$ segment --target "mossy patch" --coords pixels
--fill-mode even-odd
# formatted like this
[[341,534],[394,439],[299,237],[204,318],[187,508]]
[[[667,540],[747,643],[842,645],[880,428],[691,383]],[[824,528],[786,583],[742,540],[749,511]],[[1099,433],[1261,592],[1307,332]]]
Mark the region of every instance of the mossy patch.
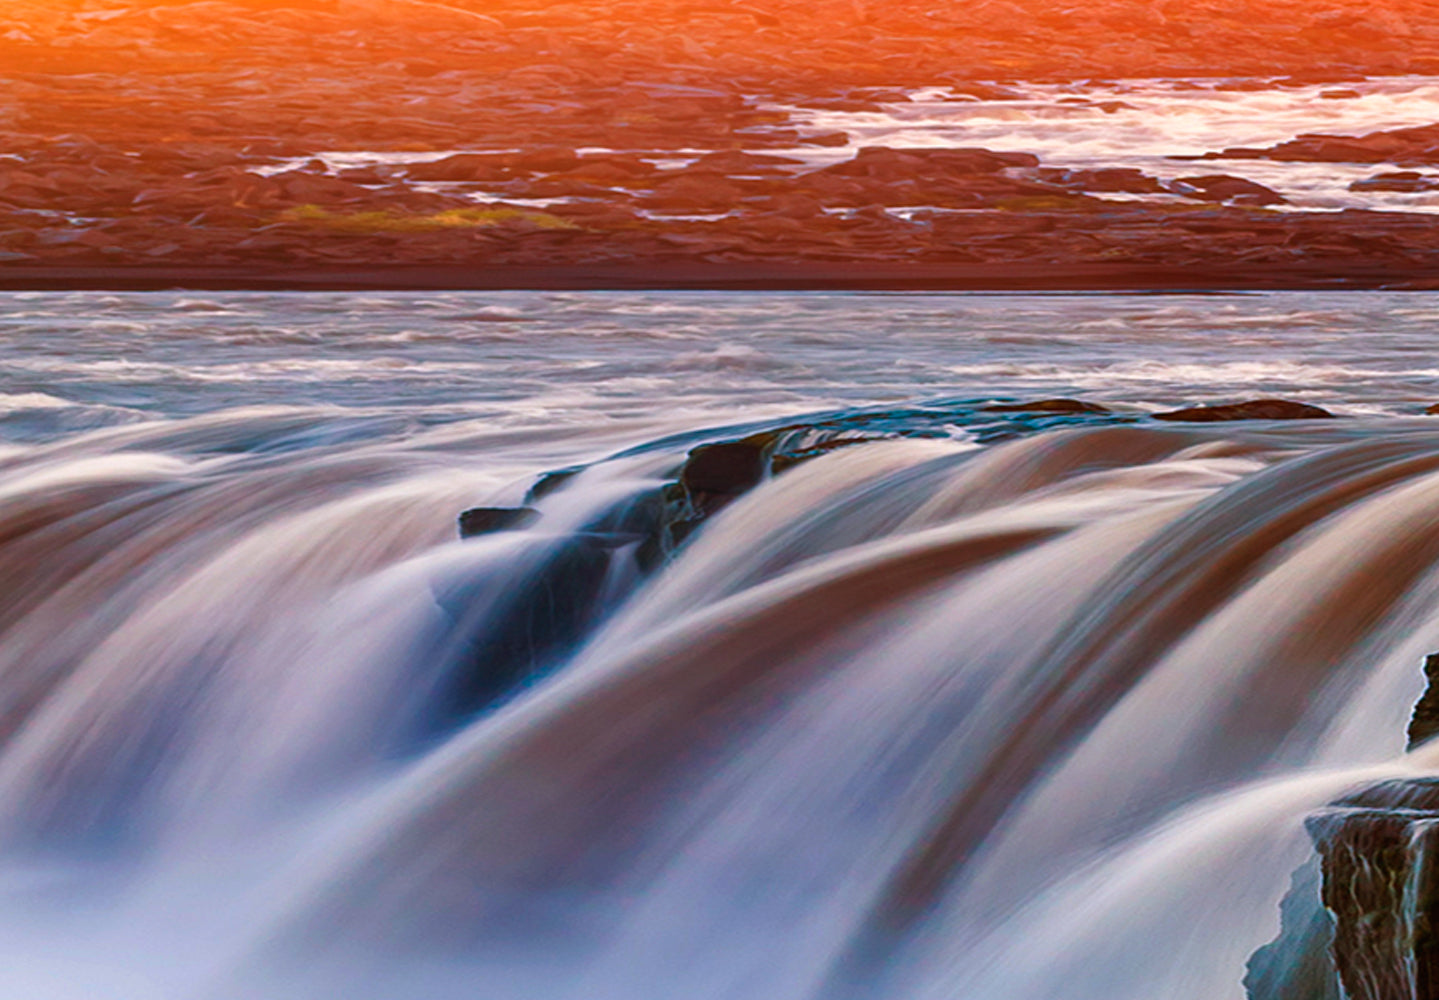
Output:
[[453,209],[426,215],[401,213],[391,210],[367,211],[349,213],[333,212],[318,205],[305,205],[285,211],[281,217],[282,221],[310,226],[334,232],[361,234],[428,232],[462,229],[482,229],[523,222],[541,230],[579,229],[573,222],[545,212],[512,208],[473,208]]

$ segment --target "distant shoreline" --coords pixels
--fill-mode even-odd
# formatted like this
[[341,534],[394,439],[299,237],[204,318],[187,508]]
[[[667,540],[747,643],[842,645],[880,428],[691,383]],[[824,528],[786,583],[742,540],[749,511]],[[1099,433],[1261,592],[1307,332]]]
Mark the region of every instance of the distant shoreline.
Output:
[[582,291],[785,291],[1201,292],[1232,291],[1439,290],[1439,269],[1425,266],[1408,270],[1385,265],[1315,263],[1279,268],[1210,267],[1087,263],[1066,266],[1051,264],[960,264],[926,265],[842,263],[718,264],[687,262],[492,268],[426,266],[382,268],[140,267],[135,268],[12,266],[0,268],[0,292],[212,290],[293,292],[316,291],[492,291],[515,290]]

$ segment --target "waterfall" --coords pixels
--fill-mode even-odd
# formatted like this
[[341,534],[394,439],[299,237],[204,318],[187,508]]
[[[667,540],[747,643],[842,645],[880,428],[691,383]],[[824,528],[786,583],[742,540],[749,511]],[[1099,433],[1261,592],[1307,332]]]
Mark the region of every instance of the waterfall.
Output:
[[[1098,420],[979,446],[963,435],[907,435],[898,416],[870,439],[818,450],[709,515],[697,532],[651,544],[688,450],[734,431],[692,434],[621,449],[528,492],[536,476],[497,435],[306,427],[276,408],[93,431],[0,454],[0,996],[40,1000],[329,1000],[942,1000],[1243,1000],[1248,962],[1281,934],[1281,904],[1316,851],[1307,822],[1356,788],[1433,773],[1439,750],[1405,751],[1405,720],[1424,687],[1423,656],[1439,647],[1439,431],[1404,419],[1186,428]],[[538,512],[525,524],[460,540],[454,519],[466,506],[523,504]]]

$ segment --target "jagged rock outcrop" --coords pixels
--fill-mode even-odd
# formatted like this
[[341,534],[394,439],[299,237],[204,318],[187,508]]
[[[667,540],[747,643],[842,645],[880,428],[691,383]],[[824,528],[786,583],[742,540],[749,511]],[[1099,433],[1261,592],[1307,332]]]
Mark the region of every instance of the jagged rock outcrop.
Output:
[[1408,729],[1408,748],[1411,749],[1439,734],[1439,682],[1439,652],[1426,657],[1424,671],[1427,681],[1427,688],[1415,706]]
[[1434,934],[1439,917],[1439,874],[1428,860],[1439,845],[1439,778],[1415,778],[1381,783],[1344,798],[1307,823],[1322,860],[1324,906],[1334,917],[1334,935],[1329,951],[1348,1000],[1425,1000],[1439,996],[1439,941]]
[[[1432,862],[1439,847],[1439,776],[1396,779],[1377,783],[1342,797],[1306,822],[1317,856],[1295,873],[1291,888],[1281,904],[1281,932],[1275,941],[1253,953],[1244,982],[1250,1000],[1434,1000],[1439,997],[1439,867]],[[1427,657],[1423,668],[1430,684],[1415,708],[1407,733],[1411,749],[1439,733],[1439,653]]]

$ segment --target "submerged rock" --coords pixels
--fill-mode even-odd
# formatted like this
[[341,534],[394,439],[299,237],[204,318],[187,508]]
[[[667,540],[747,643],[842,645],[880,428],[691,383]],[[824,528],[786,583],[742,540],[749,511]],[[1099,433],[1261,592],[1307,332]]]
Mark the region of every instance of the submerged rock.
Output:
[[551,539],[539,540],[503,580],[484,577],[436,597],[437,603],[452,620],[456,641],[451,654],[456,664],[439,694],[438,725],[443,728],[490,707],[535,678],[543,675],[568,654],[589,630],[596,618],[617,549],[631,540],[586,531],[557,541]]
[[1304,162],[1428,164],[1439,162],[1439,125],[1422,126],[1375,132],[1359,136],[1320,134],[1307,134],[1265,149],[1229,149],[1213,158],[1264,158],[1279,161]]
[[1366,191],[1416,193],[1439,190],[1439,178],[1413,171],[1401,171],[1384,173],[1352,182],[1347,189],[1351,191],[1361,192]]
[[1241,205],[1266,206],[1286,203],[1286,198],[1266,186],[1245,179],[1222,174],[1178,178],[1169,185],[1171,190],[1186,197],[1204,201],[1225,202]]
[[499,531],[512,530],[528,526],[539,518],[539,511],[531,507],[475,507],[462,512],[458,519],[460,537],[466,538]]
[[526,505],[530,505],[560,490],[582,471],[582,467],[576,466],[548,472],[542,475],[527,492],[524,501]]
[[1334,418],[1334,414],[1320,407],[1299,402],[1279,399],[1260,399],[1231,404],[1191,407],[1173,411],[1153,414],[1154,419],[1177,422],[1211,422],[1249,420],[1285,420]]
[[1041,168],[1035,173],[1039,179],[1062,186],[1089,192],[1105,192],[1143,194],[1162,194],[1167,190],[1160,180],[1134,168],[1103,168],[1091,169],[1069,168]]
[[1111,412],[1107,407],[1086,401],[1066,398],[1053,398],[1032,401],[1009,403],[995,403],[982,408],[985,412],[1011,413],[1078,413],[1103,414]]

